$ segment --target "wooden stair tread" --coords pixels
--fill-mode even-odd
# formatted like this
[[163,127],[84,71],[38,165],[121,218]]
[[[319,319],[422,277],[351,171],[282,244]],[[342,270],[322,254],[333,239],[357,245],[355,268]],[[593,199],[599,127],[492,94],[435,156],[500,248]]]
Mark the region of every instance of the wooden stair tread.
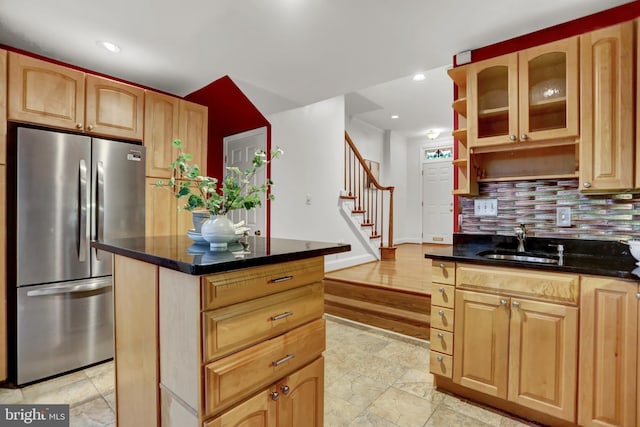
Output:
[[354,199],[358,198],[356,196],[342,195],[341,194],[340,199],[356,200]]
[[356,214],[366,213],[366,211],[364,210],[355,209],[351,211],[353,212],[351,213],[358,213]]
[[334,304],[352,307],[357,307],[358,309],[378,313],[382,313],[386,315],[401,319],[409,320],[413,323],[419,323],[430,324],[430,315],[426,314],[409,311],[374,303],[359,300],[355,300],[348,298],[329,294],[325,294],[325,301]]

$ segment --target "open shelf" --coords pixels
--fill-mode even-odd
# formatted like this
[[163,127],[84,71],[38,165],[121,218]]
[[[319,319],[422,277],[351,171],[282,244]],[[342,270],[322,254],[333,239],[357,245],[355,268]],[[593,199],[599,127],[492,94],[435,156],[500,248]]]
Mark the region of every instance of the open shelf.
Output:
[[467,129],[465,128],[463,129],[458,129],[453,131],[452,134],[454,138],[466,144],[467,140]]
[[456,113],[466,118],[467,116],[467,99],[468,98],[464,97],[456,100],[452,103],[452,107]]
[[447,73],[454,82],[458,87],[466,87],[467,81],[467,65],[453,68],[447,69]]

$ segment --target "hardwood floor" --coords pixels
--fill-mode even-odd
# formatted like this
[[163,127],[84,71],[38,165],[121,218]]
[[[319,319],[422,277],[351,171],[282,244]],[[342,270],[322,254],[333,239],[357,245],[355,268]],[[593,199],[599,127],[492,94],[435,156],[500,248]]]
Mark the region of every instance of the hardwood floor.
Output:
[[440,245],[424,244],[403,244],[398,246],[396,260],[379,261],[325,273],[325,312],[337,316],[422,339],[429,339],[431,278],[431,260],[424,258],[424,253]]

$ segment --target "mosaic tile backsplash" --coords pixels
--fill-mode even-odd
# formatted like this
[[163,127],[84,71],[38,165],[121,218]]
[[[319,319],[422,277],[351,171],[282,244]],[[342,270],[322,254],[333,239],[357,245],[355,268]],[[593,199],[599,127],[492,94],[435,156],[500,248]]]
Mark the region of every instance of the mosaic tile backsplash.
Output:
[[[461,217],[460,232],[464,234],[485,234],[514,235],[514,228],[520,224],[525,224],[528,236],[544,237],[616,240],[640,237],[640,193],[625,193],[602,195],[585,195],[578,192],[578,179],[547,179],[531,181],[492,182],[480,183],[479,198],[496,198],[498,202],[498,216],[474,216],[474,197],[461,197]],[[556,209],[558,207],[571,207],[571,227],[557,227],[556,222]]]

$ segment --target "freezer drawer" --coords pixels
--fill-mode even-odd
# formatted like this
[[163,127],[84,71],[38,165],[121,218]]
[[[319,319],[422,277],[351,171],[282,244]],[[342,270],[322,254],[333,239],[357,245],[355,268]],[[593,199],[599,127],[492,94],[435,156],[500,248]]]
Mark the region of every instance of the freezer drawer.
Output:
[[113,357],[113,304],[112,277],[107,277],[44,285],[17,288],[17,362],[16,383],[23,384],[105,360]]

